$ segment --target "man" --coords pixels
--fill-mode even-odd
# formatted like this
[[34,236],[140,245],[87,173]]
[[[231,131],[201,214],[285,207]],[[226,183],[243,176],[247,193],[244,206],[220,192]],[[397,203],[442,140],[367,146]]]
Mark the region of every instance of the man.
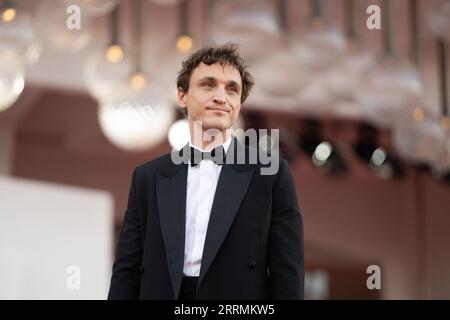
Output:
[[299,211],[294,182],[286,161],[275,159],[280,165],[275,175],[261,174],[262,163],[239,163],[233,160],[234,155],[249,151],[230,134],[230,130],[240,111],[241,104],[245,101],[253,85],[253,80],[237,51],[237,45],[229,44],[224,46],[202,49],[192,55],[184,62],[177,81],[179,105],[187,111],[191,140],[179,153],[185,161],[176,164],[171,153],[137,167],[132,176],[128,204],[118,244],[108,299],[302,299],[304,287],[303,234],[302,218]]

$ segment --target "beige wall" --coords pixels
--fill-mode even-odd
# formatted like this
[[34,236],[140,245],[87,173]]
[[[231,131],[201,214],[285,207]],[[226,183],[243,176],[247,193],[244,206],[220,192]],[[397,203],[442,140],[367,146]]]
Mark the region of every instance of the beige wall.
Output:
[[450,240],[450,188],[448,184],[445,186],[427,177],[424,182],[425,213],[426,217],[425,225],[426,231],[426,242],[425,247],[427,260],[426,260],[427,296],[436,299],[450,299],[450,252],[449,248]]
[[10,175],[12,170],[12,161],[13,147],[14,137],[12,128],[10,126],[2,125],[0,128],[0,175]]

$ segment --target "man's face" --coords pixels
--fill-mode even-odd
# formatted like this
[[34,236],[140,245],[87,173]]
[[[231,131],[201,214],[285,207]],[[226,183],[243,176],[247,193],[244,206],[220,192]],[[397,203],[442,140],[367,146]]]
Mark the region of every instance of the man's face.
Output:
[[202,130],[217,129],[222,131],[231,127],[239,114],[241,104],[242,82],[239,71],[234,67],[230,65],[223,66],[218,63],[207,65],[201,62],[193,72],[190,79],[188,92],[186,93],[181,90],[178,91],[179,104],[183,108],[187,108],[189,122],[191,124],[195,121],[202,121]]

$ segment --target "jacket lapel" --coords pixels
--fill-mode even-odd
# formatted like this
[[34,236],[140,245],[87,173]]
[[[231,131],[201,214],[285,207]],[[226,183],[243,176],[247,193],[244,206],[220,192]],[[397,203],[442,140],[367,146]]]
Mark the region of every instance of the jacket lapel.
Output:
[[181,286],[184,258],[185,234],[186,200],[187,178],[187,164],[174,164],[170,159],[167,167],[158,174],[156,186],[158,209],[162,235],[166,252],[168,266],[175,297],[178,297]]
[[[200,274],[197,288],[199,287],[213,261],[225,238],[230,228],[251,181],[255,167],[247,164],[224,164],[221,171],[218,182],[213,202],[204,246]],[[233,157],[238,152],[244,152],[245,150],[241,144],[234,138],[227,152],[227,160],[230,155],[230,149],[235,151],[231,153]]]

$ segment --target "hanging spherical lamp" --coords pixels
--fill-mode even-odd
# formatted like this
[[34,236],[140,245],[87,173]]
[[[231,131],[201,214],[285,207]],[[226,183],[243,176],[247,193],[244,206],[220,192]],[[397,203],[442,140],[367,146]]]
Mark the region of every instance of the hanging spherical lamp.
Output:
[[9,49],[0,49],[0,112],[6,110],[14,104],[24,89],[25,75],[25,69],[21,57],[13,50]]
[[[39,36],[50,48],[61,51],[79,51],[83,49],[90,43],[92,36],[91,18],[87,15],[82,13],[81,8],[66,6],[63,2],[57,1],[47,1],[40,4],[36,13],[36,27]],[[74,9],[75,11],[69,10]]]
[[[30,15],[21,8],[13,7],[5,7],[0,10],[0,16],[2,17],[0,20],[0,48],[11,49],[18,53],[19,57],[21,57],[26,64],[31,65],[36,64],[39,59],[42,49],[41,44],[36,35],[34,23]],[[12,10],[15,12],[8,14],[7,10]]]
[[159,97],[157,88],[153,85],[148,85],[131,96],[119,99],[101,102],[98,111],[98,117],[101,129],[110,142],[124,151],[137,152],[148,150],[160,143],[166,138],[170,125],[174,121],[175,113],[173,107],[164,100]]
[[416,68],[402,60],[386,58],[376,67],[371,69],[362,80],[364,84],[356,94],[356,101],[361,105],[368,120],[377,125],[388,128],[393,126],[394,122],[405,114],[412,111],[412,109],[421,98],[423,91],[423,86]]
[[128,56],[125,56],[125,50],[121,47],[117,45],[112,46],[107,46],[99,48],[92,53],[85,62],[83,69],[83,76],[86,87],[91,95],[99,101],[108,100],[116,100],[127,95],[130,88],[128,81],[132,70],[131,62],[129,60]]
[[262,57],[264,57],[272,51],[278,49],[279,35],[279,28],[273,5],[271,1],[263,0],[218,0],[215,5],[210,20],[209,31],[209,38],[210,42],[216,45],[221,45],[229,42],[233,42],[239,44],[241,54],[248,63],[250,63]]

